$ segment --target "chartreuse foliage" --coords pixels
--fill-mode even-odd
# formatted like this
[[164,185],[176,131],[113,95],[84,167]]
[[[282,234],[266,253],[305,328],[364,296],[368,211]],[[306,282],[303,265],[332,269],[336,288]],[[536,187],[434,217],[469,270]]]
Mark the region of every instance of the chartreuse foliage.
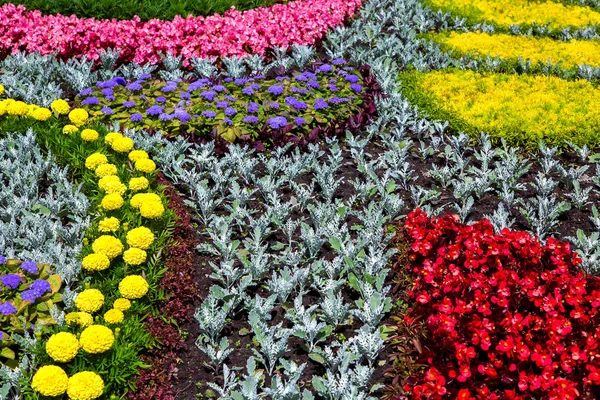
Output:
[[600,91],[587,80],[569,81],[550,76],[478,73],[471,71],[440,70],[428,73],[412,72],[400,74],[403,93],[433,117],[449,121],[453,129],[475,135],[483,131],[498,139],[503,138],[512,144],[534,147],[542,139],[549,143],[563,146],[566,140],[581,145],[585,144],[594,146],[600,143],[600,136],[597,127],[600,122],[600,112],[595,105],[600,99]]

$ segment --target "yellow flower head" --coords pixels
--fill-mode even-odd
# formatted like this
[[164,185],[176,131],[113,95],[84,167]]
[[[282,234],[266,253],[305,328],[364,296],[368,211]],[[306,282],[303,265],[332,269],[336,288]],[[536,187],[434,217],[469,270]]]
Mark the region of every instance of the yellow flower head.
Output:
[[64,394],[67,390],[69,379],[65,371],[60,367],[53,365],[48,365],[40,367],[32,379],[31,386],[34,391],[41,394],[42,396],[55,397]]
[[131,275],[124,278],[119,284],[119,290],[121,294],[124,298],[131,299],[138,299],[146,295],[149,289],[149,285],[143,277],[139,275]]
[[50,107],[52,111],[60,115],[64,115],[68,114],[70,110],[70,106],[69,105],[65,100],[59,99],[52,102]]
[[4,86],[0,84],[0,95],[2,95],[4,93],[5,89],[5,87]]
[[18,116],[24,116],[28,114],[29,110],[29,108],[27,104],[21,101],[14,101],[7,106],[7,112],[9,115]]
[[112,232],[116,231],[119,227],[120,223],[118,219],[114,217],[108,217],[101,220],[98,227],[99,231],[104,233],[108,232]]
[[161,217],[165,213],[165,209],[161,202],[157,202],[153,201],[154,202],[145,202],[141,205],[140,210],[141,215],[145,218],[152,219]]
[[88,112],[85,110],[80,108],[76,108],[69,112],[68,117],[71,122],[76,126],[79,127],[85,124],[89,116]]
[[46,343],[46,352],[55,362],[69,362],[76,356],[79,350],[80,346],[76,336],[68,332],[60,332],[51,336]]
[[138,159],[135,163],[135,169],[142,172],[148,173],[152,172],[156,169],[156,165],[153,160],[147,159]]
[[80,336],[80,340],[81,348],[88,353],[94,354],[103,353],[111,348],[115,340],[114,335],[111,329],[102,325],[91,325],[82,332]]
[[81,136],[82,140],[87,141],[94,141],[98,139],[99,138],[99,134],[96,130],[90,129],[85,129],[81,132]]
[[92,315],[87,312],[70,312],[65,317],[65,321],[68,326],[78,325],[82,327],[85,327],[93,324],[93,319]]
[[113,259],[121,254],[123,250],[123,243],[117,238],[113,236],[107,235],[102,235],[95,240],[92,244],[92,248],[94,252],[106,255],[109,259]]
[[161,199],[159,195],[152,193],[138,193],[140,194],[135,194],[130,200],[130,205],[135,208],[139,208],[145,203],[154,203],[161,202]]
[[6,112],[7,107],[9,103],[8,100],[10,99],[0,100],[0,115],[4,115]]
[[128,310],[131,306],[131,304],[130,300],[123,298],[119,298],[114,301],[113,308],[123,311],[124,311]]
[[86,289],[78,294],[75,300],[75,304],[78,309],[85,312],[92,313],[98,311],[102,306],[104,302],[104,297],[101,292],[97,289]]
[[90,271],[99,271],[106,270],[110,265],[110,261],[108,257],[104,254],[93,253],[86,256],[82,261],[82,265],[83,269]]
[[86,168],[87,168],[93,171],[99,166],[108,163],[108,159],[107,158],[104,154],[98,153],[94,153],[86,158],[85,164]]
[[145,262],[147,257],[147,253],[143,250],[138,248],[130,248],[123,253],[123,258],[126,263],[132,265],[139,265]]
[[126,241],[129,246],[138,248],[143,249],[147,249],[151,246],[154,241],[154,235],[151,230],[146,227],[139,227],[131,230],[127,233],[126,237]]
[[125,185],[121,183],[120,179],[115,175],[110,175],[101,178],[98,183],[99,188],[105,191],[107,194],[116,193],[120,195],[123,195],[127,189]]
[[128,152],[133,148],[134,144],[132,139],[127,137],[122,137],[120,138],[116,138],[116,139],[112,141],[111,146],[112,149],[117,152],[123,153]]
[[52,115],[51,111],[49,109],[45,108],[36,108],[32,113],[32,117],[37,120],[40,121],[47,121]]
[[143,177],[135,177],[130,179],[129,184],[129,189],[133,191],[137,191],[142,190],[148,188],[149,184],[147,178]]
[[109,194],[105,195],[101,202],[101,206],[106,210],[115,210],[121,208],[121,207],[124,203],[124,201],[121,195],[117,193],[111,193],[113,194]]
[[124,315],[122,311],[117,309],[111,309],[104,314],[104,319],[107,323],[112,324],[117,324],[123,321],[124,317]]
[[148,159],[149,157],[148,153],[146,151],[142,150],[132,150],[128,155],[128,157],[131,162],[135,162],[140,159]]
[[78,126],[68,124],[64,126],[62,132],[67,135],[73,134],[78,132]]
[[103,165],[98,166],[95,171],[96,176],[101,178],[105,176],[114,175],[116,175],[118,170],[116,166],[113,164],[101,164]]
[[110,132],[105,136],[104,140],[106,144],[111,145],[117,139],[123,138],[123,136],[121,133],[117,132]]
[[68,386],[67,393],[70,400],[92,400],[101,396],[104,391],[104,382],[100,376],[94,372],[88,371],[84,371],[75,374],[68,379]]

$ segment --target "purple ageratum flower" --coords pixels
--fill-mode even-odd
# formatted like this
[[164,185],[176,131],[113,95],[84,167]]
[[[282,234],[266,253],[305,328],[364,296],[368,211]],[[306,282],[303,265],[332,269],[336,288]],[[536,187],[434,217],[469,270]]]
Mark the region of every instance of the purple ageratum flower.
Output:
[[37,274],[39,271],[38,267],[36,263],[31,261],[24,261],[20,266],[22,270],[31,274]]
[[167,101],[166,97],[162,96],[159,96],[155,98],[155,100],[157,103],[161,103],[161,104],[166,102]]
[[191,115],[187,112],[185,110],[177,109],[174,113],[175,118],[179,119],[180,122],[185,123],[189,122],[191,119]]
[[9,337],[9,335],[2,331],[0,331],[0,341],[1,341]]
[[273,117],[268,120],[269,125],[272,129],[276,129],[284,127],[288,124],[288,122],[286,118],[282,116],[276,116],[278,117]]
[[305,71],[303,74],[309,79],[317,80],[315,79],[317,79],[317,75],[309,71]]
[[36,291],[32,289],[28,289],[20,293],[20,296],[22,300],[35,302],[40,296]]
[[116,100],[117,99],[113,96],[106,96],[106,100],[110,102],[112,102]]
[[159,116],[159,120],[164,122],[173,120],[174,116],[174,115],[166,113],[161,113]]
[[212,90],[207,91],[201,92],[199,96],[205,99],[205,100],[212,101],[216,95],[216,92]]
[[320,98],[315,101],[314,108],[315,110],[324,109],[328,108],[329,106],[327,102],[324,99]]
[[254,83],[250,85],[250,89],[251,87],[252,89],[257,90],[261,88],[260,84]]
[[211,110],[205,110],[200,114],[203,116],[207,118],[214,118],[216,116],[216,112]]
[[294,120],[296,124],[296,125],[300,126],[304,124],[305,123],[305,119],[302,117],[295,117]]
[[308,108],[308,106],[305,102],[301,101],[296,101],[293,105],[292,103],[292,107],[297,110],[304,110]]
[[336,96],[334,96],[328,100],[329,103],[334,104],[340,104],[348,101],[348,99],[346,98],[340,98]]
[[10,303],[9,302],[5,302],[0,305],[0,313],[3,315],[11,315],[16,313],[17,311],[15,307]]
[[302,74],[296,75],[294,79],[297,81],[306,82],[308,79],[303,73]]
[[300,94],[307,94],[309,92],[308,89],[303,88],[299,88],[295,87],[291,89],[292,91],[292,92]]
[[180,98],[182,99],[186,99],[186,100],[191,98],[191,97],[190,93],[186,92],[181,92],[180,94]]
[[330,84],[329,86],[329,90],[333,92],[337,92],[339,90],[337,86],[334,84]]
[[102,106],[104,107],[100,110],[103,114],[107,115],[111,115],[115,113],[114,112],[111,107],[107,106]]
[[36,280],[30,285],[29,289],[36,291],[39,296],[41,296],[52,291],[50,283],[46,280],[42,279],[37,279],[39,280]]
[[228,83],[233,82],[234,78],[230,77],[228,77],[224,79],[224,82]]
[[312,80],[306,83],[306,87],[307,86],[314,89],[318,89],[320,88],[320,84],[316,81]]
[[259,118],[253,115],[248,115],[243,118],[243,122],[246,123],[250,124],[254,124],[259,122]]
[[123,103],[123,106],[126,108],[132,108],[136,106],[134,105],[136,105],[134,101],[132,101],[128,100]]
[[228,101],[224,100],[216,102],[216,107],[219,108],[225,108],[231,103]]
[[151,78],[151,75],[147,73],[146,73],[139,75],[139,79],[144,80]]
[[112,78],[111,82],[112,82],[117,85],[121,85],[122,86],[126,84],[126,80],[122,77],[117,77],[119,76]]
[[222,85],[216,85],[212,88],[215,92],[219,92],[218,93],[227,91],[226,87]]
[[126,89],[133,91],[137,91],[142,90],[143,87],[142,86],[138,81],[134,82],[133,82],[126,86]]
[[274,102],[273,102],[269,104],[268,103],[268,107],[272,109],[279,110],[280,106],[278,103]]
[[355,91],[360,93],[362,91],[362,87],[361,85],[357,83],[354,83],[350,85],[350,88]]
[[161,114],[163,112],[164,108],[163,106],[157,105],[153,105],[146,110],[146,115],[151,116],[157,116]]
[[80,91],[79,94],[83,96],[88,96],[92,94],[93,92],[94,91],[90,88],[87,88]]
[[232,102],[236,102],[237,100],[237,98],[233,96],[229,95],[226,95],[225,98],[226,99]]
[[233,123],[233,121],[231,119],[227,118],[223,118],[223,123],[227,124],[228,125],[232,125]]
[[359,81],[359,77],[353,74],[349,74],[345,76],[346,81],[353,83],[357,83]]
[[7,258],[1,255],[0,256],[0,265],[5,263],[7,260]]
[[100,103],[98,98],[93,96],[87,98],[80,103],[83,105],[99,105]]
[[246,87],[242,89],[242,93],[245,95],[249,96],[253,95],[255,91],[250,87]]
[[237,112],[237,110],[235,108],[229,107],[224,110],[224,114],[229,117],[230,117],[236,114]]
[[292,105],[297,101],[298,101],[295,97],[291,96],[289,96],[285,98],[285,103],[288,105]]
[[241,86],[241,85],[245,85],[248,81],[248,79],[244,78],[238,78],[234,80],[234,82],[235,84]]
[[317,72],[328,73],[332,71],[333,69],[333,67],[331,65],[327,64],[322,64],[317,70]]
[[166,86],[161,89],[161,92],[165,93],[169,93],[176,90],[177,88],[177,86],[175,85],[171,85],[167,84]]
[[22,279],[20,275],[14,274],[8,274],[10,275],[1,276],[0,281],[3,285],[12,289],[16,289],[22,282]]
[[133,122],[142,122],[143,120],[143,115],[139,113],[133,113],[132,115],[131,113],[130,120]]
[[206,85],[206,83],[199,80],[196,81],[191,83],[188,87],[188,91],[191,92],[205,87]]
[[247,106],[247,112],[250,113],[257,113],[259,110],[259,106],[257,103],[253,102],[249,102]]
[[110,81],[103,82],[99,82],[100,84],[101,85],[96,84],[100,87],[103,88],[112,88],[118,85],[118,83],[112,80],[108,80]]
[[268,93],[275,95],[280,95],[282,94],[284,90],[282,86],[276,85],[271,85],[267,90]]
[[109,96],[113,96],[114,94],[114,93],[113,89],[109,88],[105,89],[102,89],[101,92],[105,97]]
[[352,71],[353,69],[353,67],[349,66],[342,68],[346,71]]
[[337,66],[338,66],[346,64],[346,61],[344,59],[340,58],[337,58],[332,61],[332,63]]

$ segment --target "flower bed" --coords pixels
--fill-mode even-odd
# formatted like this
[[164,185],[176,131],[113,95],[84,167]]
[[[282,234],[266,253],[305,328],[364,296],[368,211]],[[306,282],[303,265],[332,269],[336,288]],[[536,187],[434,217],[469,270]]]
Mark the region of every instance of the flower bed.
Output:
[[416,399],[440,399],[446,396],[462,399],[510,399],[545,398],[553,399],[596,398],[600,392],[600,360],[598,352],[600,279],[585,275],[578,267],[580,260],[565,243],[550,238],[545,245],[526,233],[505,229],[499,234],[494,234],[493,226],[486,220],[470,225],[461,224],[451,215],[440,218],[430,218],[418,209],[407,217],[404,226],[410,239],[410,269],[415,281],[409,295],[414,302],[408,321],[419,319],[426,321],[427,337],[423,344],[423,357],[428,369],[404,388]]
[[61,15],[44,16],[38,11],[27,11],[24,7],[8,4],[0,7],[0,56],[20,51],[54,54],[63,59],[84,56],[97,61],[101,49],[116,48],[121,49],[120,62],[155,63],[160,62],[159,52],[183,56],[185,66],[192,57],[264,55],[268,49],[276,47],[288,47],[294,44],[313,44],[330,29],[343,23],[345,19],[351,17],[361,4],[360,0],[345,1],[335,0],[298,0],[285,4],[277,4],[269,8],[262,8],[242,12],[230,10],[222,16],[175,18],[171,21],[152,20],[144,23],[138,17],[128,21],[81,19],[75,16],[66,17]]

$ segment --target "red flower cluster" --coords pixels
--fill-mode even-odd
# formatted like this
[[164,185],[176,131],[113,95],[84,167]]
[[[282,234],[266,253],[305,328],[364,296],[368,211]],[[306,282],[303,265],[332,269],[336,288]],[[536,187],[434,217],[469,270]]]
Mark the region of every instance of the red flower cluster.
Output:
[[424,360],[428,366],[424,375],[411,378],[405,388],[416,399],[546,399],[559,400],[600,398],[600,313],[600,279],[585,275],[578,267],[580,260],[567,244],[550,238],[544,246],[527,233],[505,230],[495,235],[491,222],[484,220],[469,226],[462,224],[453,215],[432,219],[419,209],[407,216],[405,226],[412,245],[410,250],[411,270],[416,280],[409,294],[415,303],[409,318],[424,318],[427,326]]

